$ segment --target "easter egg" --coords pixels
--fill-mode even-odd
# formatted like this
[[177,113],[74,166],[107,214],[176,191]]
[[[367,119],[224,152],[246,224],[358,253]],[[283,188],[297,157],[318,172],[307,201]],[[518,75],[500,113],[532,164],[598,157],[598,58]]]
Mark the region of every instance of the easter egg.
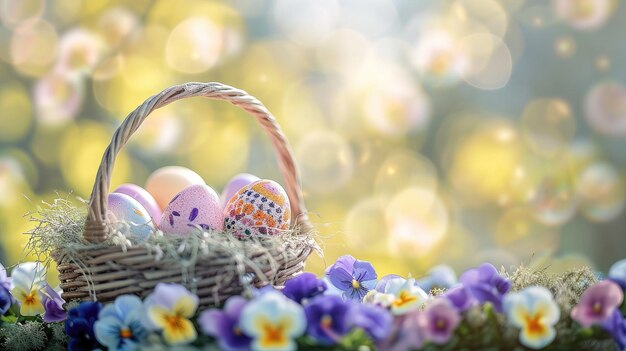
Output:
[[219,198],[216,192],[209,186],[202,184],[188,187],[175,196],[172,200],[166,207],[160,220],[159,227],[165,234],[182,235],[186,235],[198,229],[222,231],[223,222],[223,216]]
[[148,239],[154,228],[154,224],[147,210],[136,200],[126,194],[118,193],[112,193],[108,195],[108,209],[107,218],[112,222],[126,222],[128,225],[128,239],[135,242],[142,242]]
[[288,229],[290,224],[291,216],[290,202],[284,189],[276,182],[269,180],[261,180],[245,186],[238,191],[229,201],[224,210],[224,230],[239,238],[244,238],[251,235],[277,235]]
[[144,189],[137,185],[133,184],[123,184],[113,191],[113,193],[119,193],[127,195],[134,199],[142,205],[147,211],[151,217],[154,223],[161,219],[162,211],[153,196]]
[[159,169],[153,172],[147,180],[145,188],[154,198],[162,210],[168,205],[172,198],[183,190],[192,185],[205,184],[204,179],[192,170],[183,167],[175,166],[167,166]]
[[261,179],[251,174],[246,173],[242,173],[235,176],[227,183],[222,192],[221,197],[221,202],[223,208],[233,196],[243,187],[257,181]]

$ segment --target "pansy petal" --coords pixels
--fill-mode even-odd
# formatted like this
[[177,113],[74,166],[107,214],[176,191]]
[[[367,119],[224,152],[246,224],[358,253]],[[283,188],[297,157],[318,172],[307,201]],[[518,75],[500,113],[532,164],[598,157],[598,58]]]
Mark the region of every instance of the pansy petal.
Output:
[[169,315],[169,311],[165,307],[159,306],[153,306],[148,309],[147,313],[148,317],[152,324],[158,328],[162,329],[167,326],[167,318]]
[[173,307],[173,311],[179,315],[183,316],[187,318],[191,318],[195,314],[198,304],[198,300],[197,296],[187,295],[188,296],[183,296],[179,298],[176,302]]
[[353,271],[356,260],[353,256],[349,255],[346,255],[339,257],[334,264],[327,269],[327,273],[333,268],[340,268],[344,270],[344,271],[351,272]]
[[357,260],[354,264],[354,276],[358,278],[359,281],[364,281],[375,280],[377,279],[377,275],[373,266],[370,262]]
[[189,343],[193,341],[197,338],[197,334],[193,324],[189,320],[185,319],[181,319],[179,323],[177,328],[163,328],[163,337],[166,342],[171,345],[180,345]]
[[332,285],[333,285],[341,290],[344,290],[352,288],[352,281],[354,278],[349,272],[340,267],[336,267],[329,270],[328,277]]
[[120,330],[124,327],[120,320],[116,317],[108,316],[110,317],[99,318],[99,320],[94,323],[94,330],[96,338],[100,343],[106,346],[111,349],[116,349],[119,343],[120,339]]
[[524,328],[520,333],[520,342],[525,346],[529,348],[538,350],[543,348],[548,345],[554,340],[556,336],[556,332],[554,328],[550,327],[545,329],[545,331],[541,333],[534,332],[530,332]]

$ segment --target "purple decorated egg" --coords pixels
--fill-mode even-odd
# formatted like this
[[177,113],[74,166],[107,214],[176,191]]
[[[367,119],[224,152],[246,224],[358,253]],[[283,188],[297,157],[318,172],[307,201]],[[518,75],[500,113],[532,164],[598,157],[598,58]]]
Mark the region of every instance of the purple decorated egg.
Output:
[[173,197],[188,187],[194,185],[205,184],[205,183],[201,176],[188,168],[177,166],[167,166],[154,171],[150,176],[146,182],[145,188],[154,198],[162,210],[171,202]]
[[224,210],[224,230],[238,238],[245,238],[252,235],[277,235],[283,233],[289,229],[291,217],[290,203],[287,195],[284,189],[276,182],[269,180],[261,180],[242,187],[228,202]]
[[241,188],[261,179],[256,176],[251,174],[246,173],[242,173],[235,176],[227,183],[222,192],[221,201],[222,207],[225,207],[228,202]]
[[133,184],[121,184],[117,189],[112,192],[115,193],[119,193],[127,195],[134,199],[142,205],[147,211],[151,217],[154,223],[160,220],[162,213],[162,211],[153,196],[140,186]]
[[166,234],[181,235],[187,235],[197,229],[222,231],[223,225],[223,216],[219,198],[216,192],[210,187],[206,185],[192,185],[177,194],[165,208],[159,224],[159,229]]
[[126,222],[129,226],[129,239],[134,242],[144,242],[154,230],[154,224],[147,210],[136,200],[126,194],[118,193],[112,193],[108,195],[108,207],[107,218],[112,222]]

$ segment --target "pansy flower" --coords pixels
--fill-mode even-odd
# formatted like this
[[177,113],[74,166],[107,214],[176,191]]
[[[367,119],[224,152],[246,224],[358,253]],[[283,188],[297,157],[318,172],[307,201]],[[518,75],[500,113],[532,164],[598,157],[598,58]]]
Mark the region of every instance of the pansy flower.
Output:
[[180,285],[175,284],[160,283],[156,285],[154,292],[149,295],[144,301],[145,324],[149,329],[162,331],[163,338],[169,345],[177,345],[188,344],[196,339],[197,334],[193,324],[190,320],[194,315],[198,306],[199,298]]
[[226,351],[243,351],[248,350],[252,339],[243,333],[240,322],[242,312],[247,303],[245,298],[238,296],[233,296],[228,299],[225,304],[223,310],[217,309],[209,309],[201,313],[198,321],[204,333],[217,339],[220,349]]
[[67,317],[67,313],[63,307],[65,301],[53,288],[48,285],[47,284],[43,293],[42,303],[44,307],[45,311],[43,318],[44,322],[49,322],[47,323],[64,321]]
[[488,263],[484,263],[476,268],[468,270],[461,275],[460,280],[464,287],[469,293],[478,303],[482,304],[487,302],[491,303],[498,312],[502,312],[502,299],[505,293],[509,291],[511,287],[511,283],[504,277],[500,275],[495,267]]
[[503,307],[509,323],[514,326],[521,329],[519,337],[520,342],[525,346],[532,349],[540,349],[550,344],[556,338],[556,332],[554,325],[559,321],[560,315],[560,310],[549,290],[543,287],[535,286],[531,286],[520,291],[507,294],[504,298],[503,303]]
[[612,335],[620,350],[626,350],[626,321],[619,310],[615,309],[609,318],[602,323],[602,327],[608,332]]
[[142,324],[142,302],[139,297],[132,295],[123,295],[116,298],[114,303],[107,305],[99,312],[98,321],[95,322],[94,329],[96,339],[110,350],[134,350],[138,349],[139,343],[149,334]]
[[441,345],[448,343],[454,332],[461,321],[461,317],[459,313],[449,300],[442,298],[437,298],[431,303],[427,305],[424,311],[420,316],[421,325],[425,339],[433,343]]
[[319,343],[323,345],[328,345],[337,343],[352,329],[350,324],[352,301],[350,300],[344,301],[341,297],[330,295],[325,296],[321,295],[311,300],[304,308],[308,323],[307,330],[307,334]]
[[251,349],[257,351],[261,350],[284,351],[297,350],[297,345],[293,340],[300,336],[305,332],[307,323],[304,311],[300,305],[293,301],[285,297],[282,293],[275,291],[268,291],[247,304],[242,313],[240,324],[243,332],[253,338]]
[[353,311],[351,314],[351,325],[355,327],[360,328],[366,332],[374,341],[380,341],[387,338],[390,332],[393,321],[393,316],[385,309],[376,305],[362,304],[353,304]]
[[73,351],[85,351],[97,349],[99,345],[96,340],[93,327],[95,322],[102,307],[101,303],[95,302],[83,302],[68,311],[68,317],[65,322],[65,331],[69,338],[68,346],[68,350]]
[[604,322],[621,304],[623,300],[623,292],[617,284],[609,280],[605,280],[597,283],[588,288],[583,294],[577,306],[574,307],[571,312],[571,317],[584,327],[587,327]]
[[36,316],[44,313],[45,311],[42,301],[43,295],[41,290],[45,287],[46,283],[44,279],[44,270],[42,266],[39,262],[28,262],[20,264],[13,269],[11,278],[13,286],[11,293],[20,306],[20,314],[24,316]]
[[421,287],[424,291],[429,292],[434,288],[445,289],[449,289],[457,284],[458,280],[456,275],[453,269],[446,265],[438,265],[429,270],[426,276],[416,281],[417,285]]
[[349,254],[341,257],[327,270],[326,274],[331,284],[335,287],[343,292],[343,298],[355,300],[360,302],[370,289],[375,289],[376,283],[377,275],[371,263],[364,261],[357,260]]
[[391,310],[394,315],[402,315],[414,310],[418,309],[428,300],[428,296],[425,291],[415,284],[415,280],[412,278],[408,279],[400,278],[396,278],[389,281],[385,289],[385,293],[394,296],[394,299],[390,306]]
[[327,287],[326,283],[322,280],[317,278],[316,274],[306,272],[286,281],[283,290],[282,289],[283,294],[292,300],[301,304],[307,300],[324,293],[326,291]]

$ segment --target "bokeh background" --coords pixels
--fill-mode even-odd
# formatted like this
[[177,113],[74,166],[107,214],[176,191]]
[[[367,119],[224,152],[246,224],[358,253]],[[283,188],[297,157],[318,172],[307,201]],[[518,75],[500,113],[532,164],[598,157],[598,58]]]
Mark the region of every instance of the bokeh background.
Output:
[[[308,209],[318,229],[325,257],[311,257],[308,268],[317,273],[345,252],[374,263],[380,274],[390,273],[419,275],[435,264],[446,263],[459,270],[486,260],[506,267],[523,263],[558,271],[585,263],[601,270],[626,255],[625,214],[626,128],[625,3],[608,0],[419,0],[300,0],[174,1],[0,0],[0,260],[9,266],[23,258],[22,250],[31,224],[22,215],[61,194],[83,198],[89,196],[98,162],[115,128],[127,114],[148,97],[166,87],[188,81],[219,81],[244,89],[261,99],[277,117],[292,145],[301,170]],[[113,186],[127,181],[142,185],[152,170],[165,165],[183,165],[195,170],[217,191],[234,175],[243,171],[279,181],[274,154],[265,135],[246,114],[227,104],[197,99],[183,101],[153,113],[117,161]]]

